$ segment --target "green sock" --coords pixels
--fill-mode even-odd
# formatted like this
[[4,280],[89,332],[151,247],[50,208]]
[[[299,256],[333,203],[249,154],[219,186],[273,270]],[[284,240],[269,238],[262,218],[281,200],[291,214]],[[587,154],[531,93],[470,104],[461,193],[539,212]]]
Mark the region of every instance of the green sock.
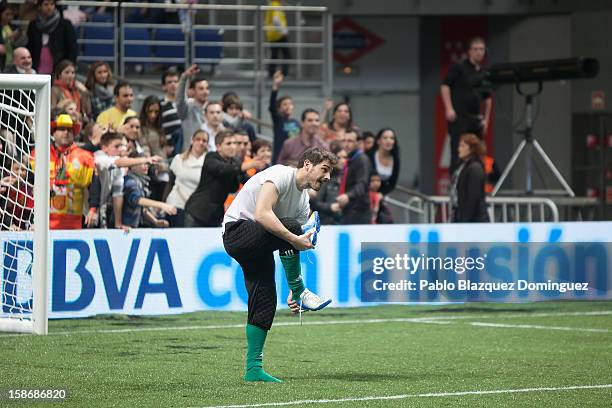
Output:
[[292,290],[292,296],[293,300],[299,300],[301,293],[305,290],[301,272],[300,253],[296,251],[291,254],[291,252],[284,255],[280,255],[281,262],[284,268],[285,273],[289,288]]
[[244,381],[282,382],[282,381],[266,373],[263,369],[263,350],[267,334],[267,331],[248,323],[246,326],[247,349],[246,362],[246,369],[244,377]]

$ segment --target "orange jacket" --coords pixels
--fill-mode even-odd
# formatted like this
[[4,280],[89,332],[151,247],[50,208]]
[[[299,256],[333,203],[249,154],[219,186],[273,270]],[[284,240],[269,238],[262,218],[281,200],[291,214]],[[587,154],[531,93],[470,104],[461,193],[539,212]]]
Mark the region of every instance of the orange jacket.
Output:
[[[95,167],[92,153],[72,145],[65,148],[58,148],[52,144],[50,151],[50,208],[49,229],[81,229],[85,195],[85,191],[92,182]],[[34,151],[31,157],[32,168],[34,166]]]

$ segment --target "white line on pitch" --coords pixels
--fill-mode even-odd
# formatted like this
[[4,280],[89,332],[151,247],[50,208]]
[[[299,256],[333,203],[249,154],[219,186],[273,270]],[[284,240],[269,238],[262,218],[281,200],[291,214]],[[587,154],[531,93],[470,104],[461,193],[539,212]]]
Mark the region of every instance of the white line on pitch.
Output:
[[434,316],[423,318],[429,320],[457,320],[489,318],[509,318],[538,317],[556,317],[579,316],[605,316],[612,315],[612,311],[605,310],[603,311],[579,312],[557,312],[535,313],[520,313],[506,314],[500,313],[463,315],[459,316],[455,315],[451,316]]
[[[406,322],[432,324],[450,324],[449,321],[471,319],[494,318],[542,317],[569,316],[590,316],[611,315],[612,311],[592,311],[590,312],[562,312],[523,314],[510,314],[506,315],[500,314],[479,314],[459,316],[455,315],[418,317],[412,318],[392,318],[370,319],[332,320],[313,320],[307,321],[306,325],[360,324],[366,324],[396,322]],[[239,328],[243,328],[245,324],[228,324],[224,325],[210,325],[147,327],[119,329],[83,330],[53,332],[49,332],[48,335],[62,335],[85,334],[99,333],[104,334],[158,331],[167,331],[206,330]],[[276,322],[273,326],[288,326],[299,325],[299,322]],[[28,334],[14,333],[9,334],[0,334],[0,338],[5,337],[23,336]]]
[[534,329],[549,330],[569,331],[584,332],[595,332],[608,333],[611,331],[607,329],[585,328],[570,327],[560,326],[531,325],[523,324],[508,324],[496,323],[474,322],[470,322],[471,325],[476,326],[504,328]]
[[565,391],[587,389],[603,389],[612,388],[612,384],[603,384],[599,385],[582,385],[576,386],[554,387],[527,388],[517,389],[484,390],[434,393],[406,394],[383,396],[358,397],[334,399],[302,400],[254,404],[232,405],[209,406],[204,408],[245,408],[268,407],[313,404],[322,404],[352,402],[356,402],[384,400],[397,400],[413,398],[446,397],[477,395],[506,394],[538,392],[544,392]]
[[[102,334],[143,332],[154,331],[174,331],[197,330],[244,328],[244,323],[239,324],[211,325],[177,326],[128,328],[122,329],[81,330],[56,332],[49,332],[48,335],[65,335],[98,333]],[[380,319],[363,319],[341,320],[328,320],[308,321],[303,325],[331,325],[354,324],[371,324],[395,322],[432,324],[441,325],[450,324],[449,322],[439,321],[432,321],[428,318],[382,318]],[[299,326],[300,322],[276,322],[273,327],[292,326]],[[23,334],[13,333],[15,334],[0,334],[0,337],[22,336]]]

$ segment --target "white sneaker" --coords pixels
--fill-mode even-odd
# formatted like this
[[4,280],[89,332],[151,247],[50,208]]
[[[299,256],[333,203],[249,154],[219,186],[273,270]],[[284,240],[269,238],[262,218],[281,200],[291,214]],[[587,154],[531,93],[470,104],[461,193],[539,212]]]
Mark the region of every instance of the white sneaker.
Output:
[[331,303],[332,300],[329,298],[324,298],[319,296],[313,292],[306,288],[301,294],[299,303],[301,311],[317,311],[322,309]]
[[314,211],[309,218],[306,224],[302,225],[302,233],[312,232],[310,239],[313,246],[316,246],[318,233],[319,233],[321,225],[319,216],[318,211]]

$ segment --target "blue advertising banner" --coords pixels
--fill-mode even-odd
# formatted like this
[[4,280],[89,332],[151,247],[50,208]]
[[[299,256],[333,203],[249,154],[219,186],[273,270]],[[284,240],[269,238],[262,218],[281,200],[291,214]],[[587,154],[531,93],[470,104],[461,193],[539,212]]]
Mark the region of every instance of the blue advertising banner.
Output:
[[365,302],[400,302],[479,301],[508,302],[554,300],[595,300],[612,299],[612,243],[604,242],[541,243],[441,243],[437,242],[425,244],[393,243],[369,243],[362,243],[361,299]]
[[[204,229],[138,229],[126,234],[118,230],[51,231],[49,282],[49,313],[51,318],[69,318],[111,313],[146,315],[182,313],[203,310],[247,310],[247,299],[241,268],[223,249],[220,228]],[[333,299],[332,307],[348,307],[372,304],[362,300],[362,243],[449,243],[468,242],[472,243],[583,242],[612,242],[612,222],[575,223],[411,225],[323,226],[316,249],[302,254],[302,270],[307,288]],[[31,301],[31,234],[23,232],[0,232],[3,300],[9,292],[17,304]],[[283,307],[289,290],[277,257],[276,272],[279,307]],[[4,301],[5,314],[10,306]],[[497,300],[486,294],[486,300]],[[506,265],[514,274],[513,265]],[[438,296],[434,301],[446,299]],[[607,246],[608,263],[610,253]]]

